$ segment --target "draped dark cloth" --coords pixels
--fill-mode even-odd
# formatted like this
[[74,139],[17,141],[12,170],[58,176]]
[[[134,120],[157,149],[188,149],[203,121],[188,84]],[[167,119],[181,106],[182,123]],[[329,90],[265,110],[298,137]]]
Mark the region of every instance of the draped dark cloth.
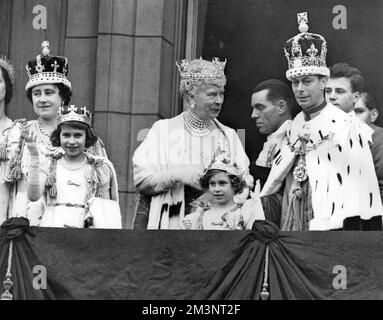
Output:
[[[13,285],[11,292],[16,300],[31,299],[167,299],[171,300],[238,299],[249,300],[260,299],[264,275],[266,246],[270,252],[268,281],[271,299],[383,299],[383,236],[382,232],[280,232],[271,222],[255,221],[252,231],[229,231],[111,230],[75,229],[26,227],[8,229],[3,224],[0,239],[0,271],[1,281],[5,278],[10,240],[14,243],[11,269]],[[47,289],[34,289],[32,284],[35,276],[32,271],[35,265],[43,265],[47,271]],[[337,274],[332,271],[336,265],[343,265],[347,271],[347,290],[338,290],[333,287],[333,281]],[[19,235],[12,238],[10,233]]]

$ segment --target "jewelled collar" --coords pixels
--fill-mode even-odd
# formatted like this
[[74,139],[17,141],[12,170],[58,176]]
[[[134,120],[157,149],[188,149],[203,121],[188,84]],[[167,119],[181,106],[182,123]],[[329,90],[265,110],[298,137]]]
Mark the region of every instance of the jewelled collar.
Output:
[[322,103],[317,106],[308,108],[307,110],[302,110],[304,114],[306,122],[307,121],[311,119],[310,115],[319,111],[323,109],[327,104],[326,100],[325,102],[324,100]]

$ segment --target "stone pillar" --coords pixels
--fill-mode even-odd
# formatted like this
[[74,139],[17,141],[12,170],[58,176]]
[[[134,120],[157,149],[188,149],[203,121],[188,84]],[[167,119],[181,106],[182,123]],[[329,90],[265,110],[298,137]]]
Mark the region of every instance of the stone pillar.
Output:
[[183,1],[171,0],[100,0],[98,16],[95,97],[95,128],[103,139],[107,147],[107,152],[117,171],[120,195],[120,204],[123,217],[123,224],[125,228],[132,228],[133,211],[135,203],[135,189],[132,178],[132,167],[131,158],[142,137],[145,128],[150,128],[153,122],[161,118],[168,118],[175,114],[176,89],[175,80],[176,71],[174,62],[178,54],[178,34],[176,30],[180,12],[179,7]]
[[69,70],[68,77],[72,84],[72,104],[89,106],[92,110],[95,103],[95,82],[96,72],[97,40],[98,0],[84,0],[80,1],[72,0],[68,0],[67,11],[66,33],[64,49],[65,54],[69,62]]

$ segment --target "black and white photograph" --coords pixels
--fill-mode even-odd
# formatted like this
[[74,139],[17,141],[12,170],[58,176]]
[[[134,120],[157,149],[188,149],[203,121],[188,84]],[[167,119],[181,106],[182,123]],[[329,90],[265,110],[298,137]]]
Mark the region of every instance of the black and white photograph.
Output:
[[129,300],[137,318],[147,319],[213,315],[239,317],[250,307],[262,306],[264,300],[382,300],[383,295],[383,73],[381,53],[383,49],[383,0],[45,0],[0,0],[0,300]]

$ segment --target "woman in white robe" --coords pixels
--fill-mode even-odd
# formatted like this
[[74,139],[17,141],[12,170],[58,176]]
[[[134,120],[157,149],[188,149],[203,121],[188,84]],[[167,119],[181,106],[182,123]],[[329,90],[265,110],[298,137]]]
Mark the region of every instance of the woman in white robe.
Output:
[[[218,151],[224,151],[234,159],[245,173],[245,178],[248,186],[252,186],[252,178],[249,174],[249,162],[237,133],[232,129],[222,124],[216,119],[222,108],[226,78],[224,74],[225,62],[221,62],[216,58],[211,61],[206,61],[201,58],[189,62],[184,59],[178,67],[181,76],[180,91],[184,101],[185,111],[176,117],[155,122],[144,140],[136,150],[133,157],[134,175],[134,182],[137,189],[140,193],[146,196],[148,207],[142,206],[142,201],[138,201],[135,212],[135,228],[150,229],[182,229],[181,222],[185,215],[191,212],[191,203],[203,194],[199,181],[204,171],[209,165],[214,154]],[[244,192],[244,198],[249,193]]]

